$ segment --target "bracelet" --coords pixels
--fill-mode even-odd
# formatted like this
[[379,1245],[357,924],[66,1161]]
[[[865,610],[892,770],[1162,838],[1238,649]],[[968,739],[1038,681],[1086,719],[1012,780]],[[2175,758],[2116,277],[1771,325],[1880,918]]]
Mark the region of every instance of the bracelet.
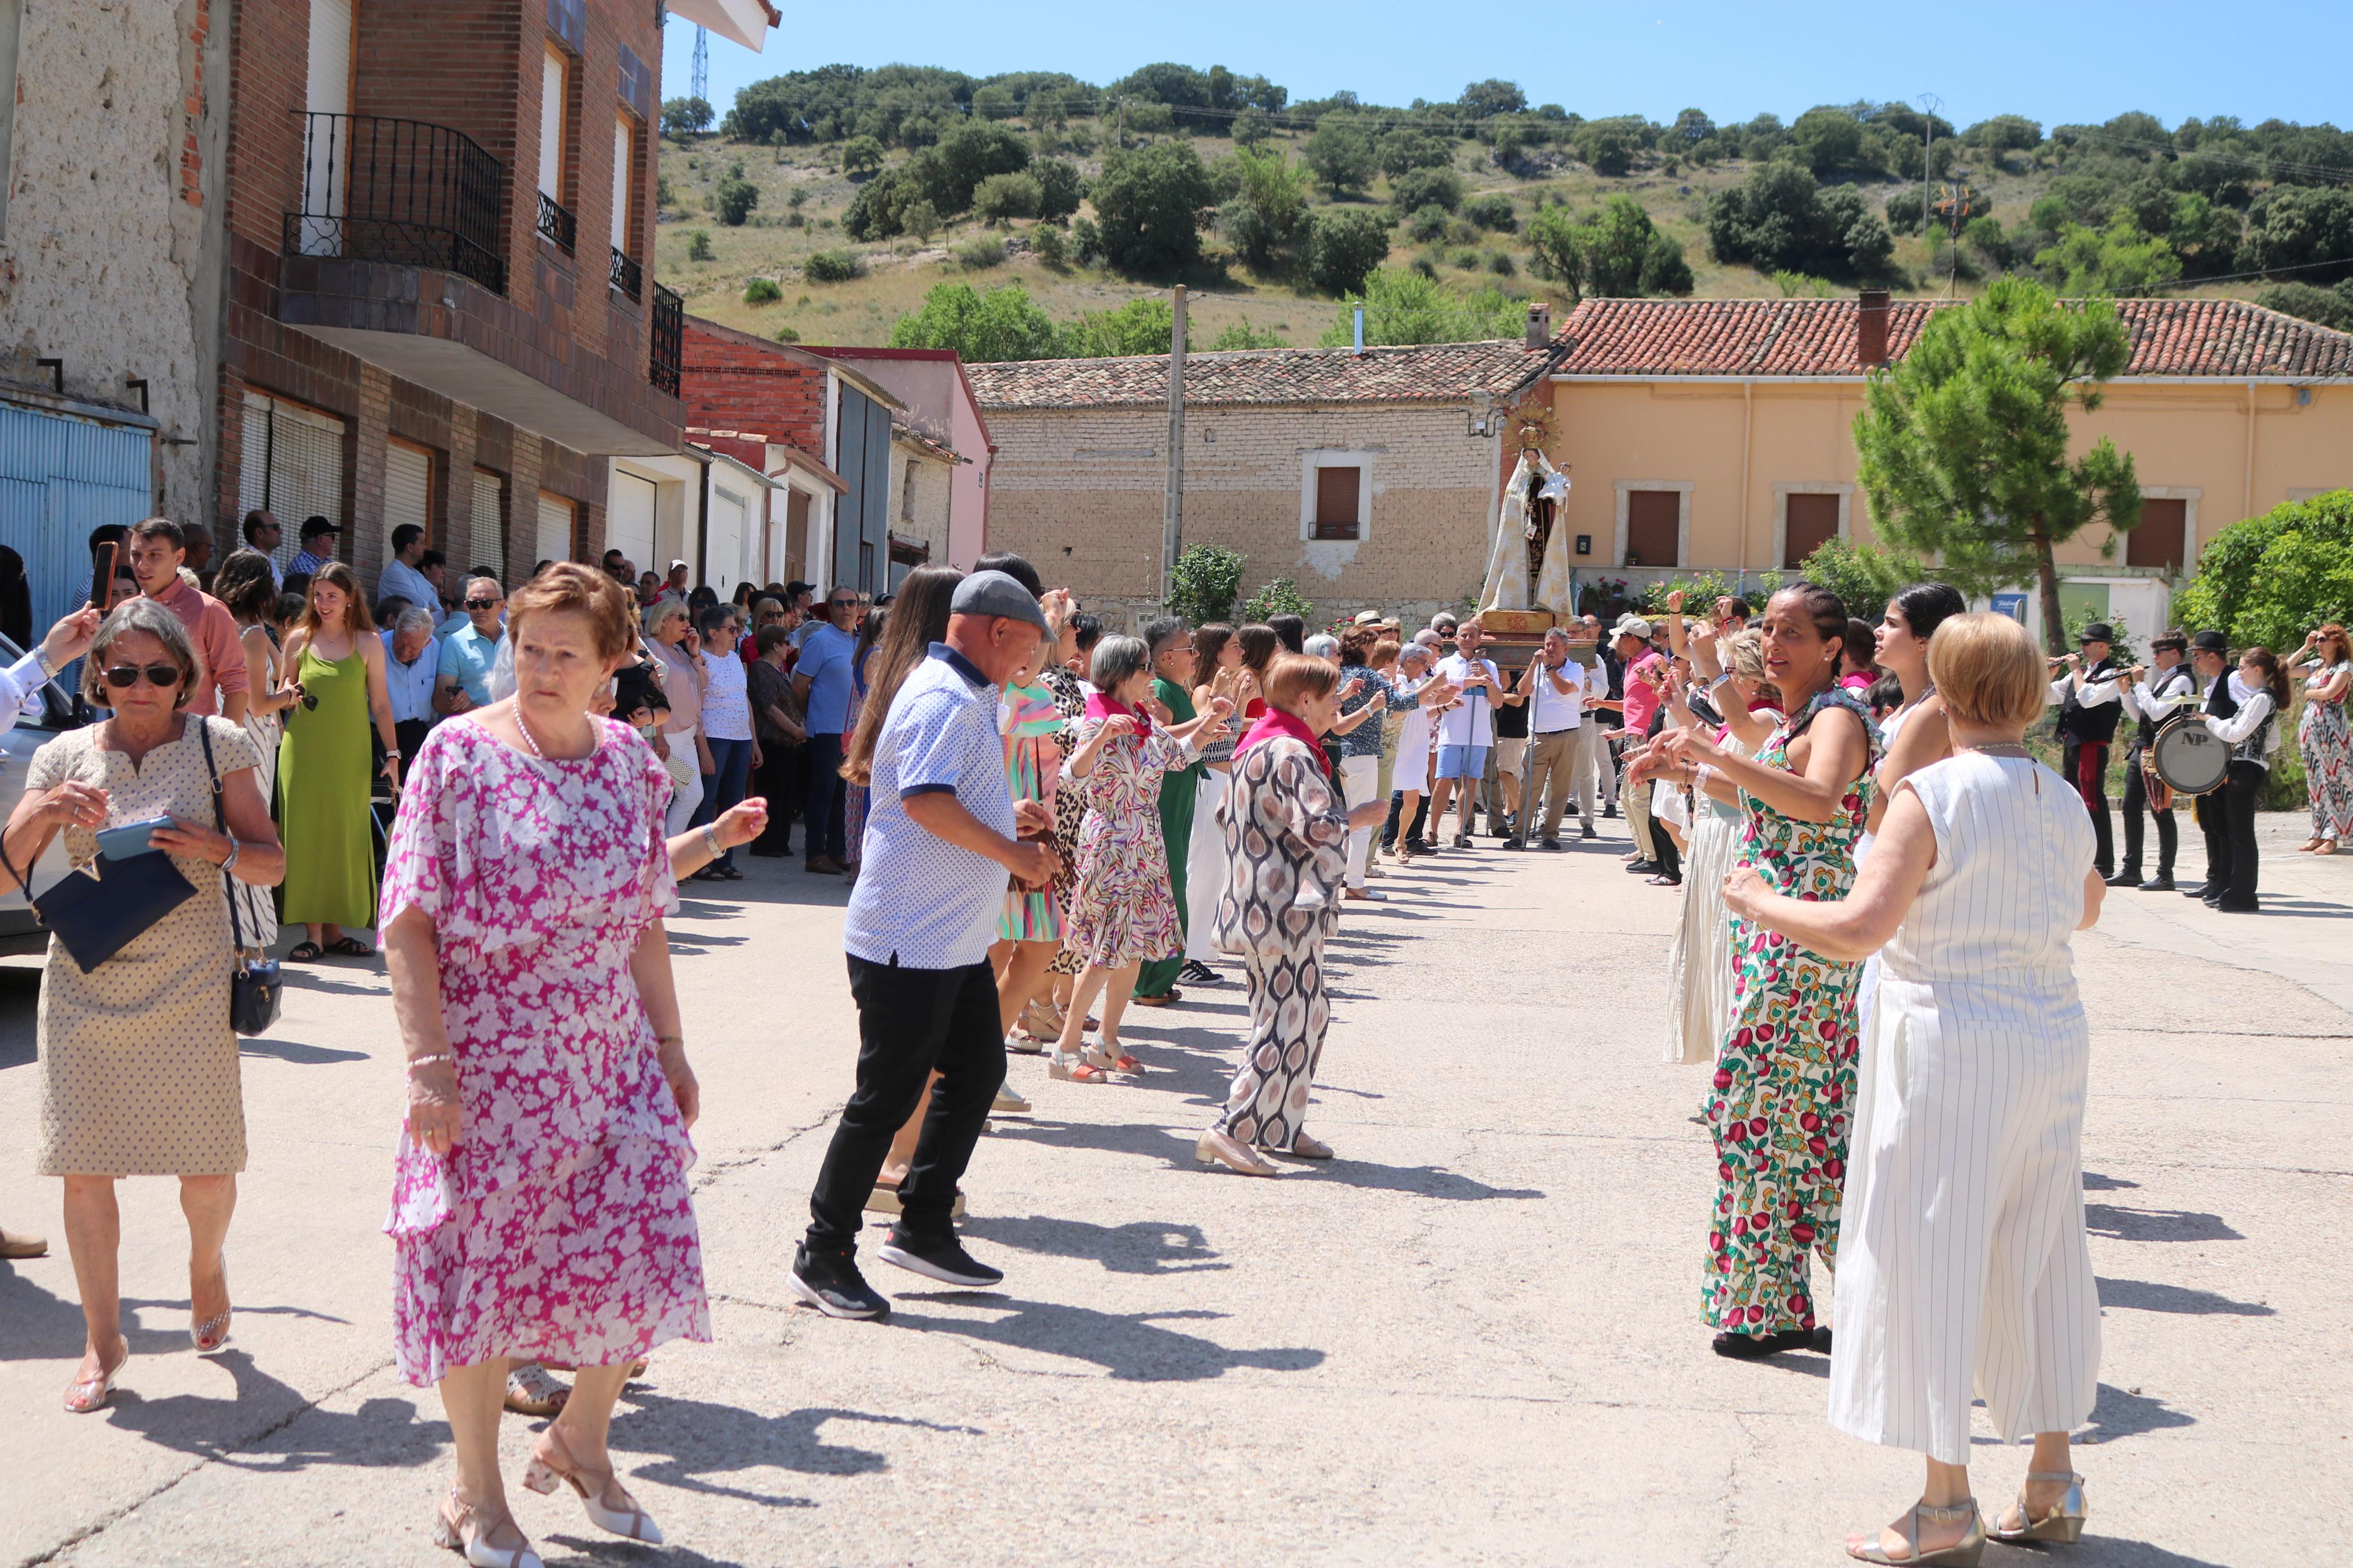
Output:
[[714,861],[721,858],[724,852],[719,842],[715,829],[715,823],[707,823],[702,826],[702,831],[704,843]]
[[682,1048],[685,1043],[682,1035],[657,1035],[657,1047],[674,1046]]
[[231,871],[237,861],[242,847],[240,842],[231,837],[229,852],[218,868],[226,874]]
[[411,1072],[420,1067],[441,1063],[448,1063],[454,1066],[457,1059],[452,1053],[443,1052],[409,1058],[406,1064],[406,1069]]
[[1713,769],[1708,764],[1701,763],[1697,765],[1694,780],[1694,788],[1704,792],[1713,773]]

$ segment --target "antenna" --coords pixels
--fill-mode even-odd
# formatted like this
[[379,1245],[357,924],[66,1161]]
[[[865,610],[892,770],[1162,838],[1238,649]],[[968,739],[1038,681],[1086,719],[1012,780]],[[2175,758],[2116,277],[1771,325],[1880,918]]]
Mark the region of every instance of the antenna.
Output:
[[708,46],[707,30],[702,26],[697,26],[691,64],[691,93],[692,97],[708,102]]
[[1922,231],[1929,247],[1931,267],[1933,263],[1933,237],[1930,226],[1931,183],[1933,179],[1933,140],[1935,119],[1944,101],[1935,92],[1923,92],[1914,101],[1922,111],[1926,121],[1924,139],[1924,174]]

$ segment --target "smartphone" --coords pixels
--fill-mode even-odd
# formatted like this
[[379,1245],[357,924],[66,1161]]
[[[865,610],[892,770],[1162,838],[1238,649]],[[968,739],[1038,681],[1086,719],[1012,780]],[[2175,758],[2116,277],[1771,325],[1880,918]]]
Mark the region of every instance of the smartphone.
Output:
[[99,830],[95,836],[100,852],[109,859],[124,860],[152,851],[151,836],[158,828],[171,826],[173,819],[166,816],[122,824]]

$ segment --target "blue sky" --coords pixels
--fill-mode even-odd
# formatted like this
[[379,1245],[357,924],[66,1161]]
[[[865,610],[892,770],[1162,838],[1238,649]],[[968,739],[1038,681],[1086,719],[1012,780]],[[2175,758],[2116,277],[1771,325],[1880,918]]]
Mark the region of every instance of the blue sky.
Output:
[[[2021,112],[2048,123],[2096,122],[2126,110],[2146,110],[2171,125],[2190,115],[2345,122],[2349,111],[2342,73],[2316,63],[2353,58],[2353,5],[2333,3],[2253,13],[2161,0],[2127,5],[2077,0],[1984,0],[1957,8],[1824,3],[1804,7],[1715,4],[1455,7],[1373,0],[1342,5],[1314,0],[1201,0],[1182,9],[1038,0],[1023,4],[897,0],[892,6],[793,3],[760,56],[714,37],[710,46],[712,99],[723,112],[743,84],[828,63],[938,65],[979,76],[1009,69],[1060,69],[1101,85],[1147,61],[1168,59],[1265,75],[1303,100],[1350,88],[1370,102],[1451,100],[1467,82],[1493,76],[1519,82],[1532,103],[1557,102],[1589,118],[1630,111],[1666,121],[1689,105],[1727,121],[1771,110],[1788,120],[1817,103],[1941,95],[1946,117],[1962,126],[2000,112]],[[664,95],[686,93],[693,27],[672,18],[665,39]]]

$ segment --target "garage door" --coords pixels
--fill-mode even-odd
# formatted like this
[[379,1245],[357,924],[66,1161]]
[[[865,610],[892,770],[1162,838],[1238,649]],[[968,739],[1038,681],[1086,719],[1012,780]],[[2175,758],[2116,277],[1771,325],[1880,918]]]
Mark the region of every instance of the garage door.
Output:
[[424,449],[393,440],[387,444],[384,499],[384,554],[387,561],[395,554],[391,539],[397,529],[412,524],[424,531],[428,542],[431,539],[430,516],[431,456]]
[[638,572],[660,569],[654,560],[657,486],[651,481],[616,470],[612,476],[607,511],[607,549],[618,549]]
[[502,480],[497,473],[477,468],[473,475],[472,552],[465,566],[486,566],[503,583],[507,574]]
[[749,506],[745,498],[723,485],[714,483],[705,548],[705,580],[723,600],[731,598],[736,584],[744,579],[743,559]]

